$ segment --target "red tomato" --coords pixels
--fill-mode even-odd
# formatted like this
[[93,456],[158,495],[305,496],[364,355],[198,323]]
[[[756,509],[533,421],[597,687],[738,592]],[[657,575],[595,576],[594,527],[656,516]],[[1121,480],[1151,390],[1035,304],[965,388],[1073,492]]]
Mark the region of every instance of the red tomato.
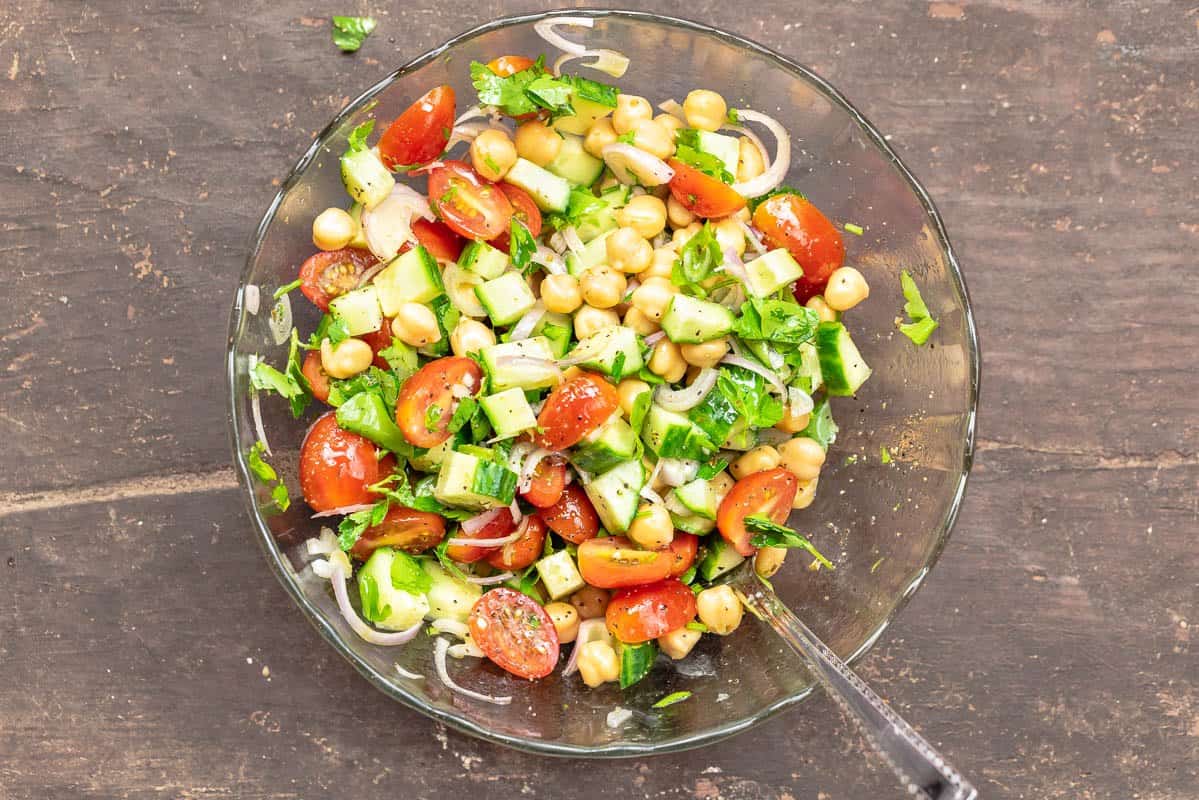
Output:
[[392,345],[394,337],[389,321],[385,320],[383,325],[379,330],[358,336],[362,340],[370,346],[374,354],[373,365],[384,370],[390,369],[390,364],[378,354]]
[[678,577],[687,571],[694,562],[697,554],[699,538],[692,534],[676,531],[669,547],[673,560],[670,574],[672,578]]
[[390,454],[381,460],[376,459],[376,446],[360,435],[343,430],[337,424],[334,411],[329,411],[317,419],[309,429],[302,443],[299,460],[300,482],[305,501],[314,511],[321,512],[346,506],[376,502],[380,498],[366,488],[394,472],[395,460]]
[[606,628],[621,642],[632,644],[649,641],[684,626],[695,617],[697,610],[696,596],[687,586],[675,578],[668,578],[652,584],[619,590],[613,594],[606,611]]
[[476,362],[466,357],[446,357],[428,363],[405,381],[399,393],[396,409],[396,420],[407,441],[418,447],[429,448],[437,446],[450,437],[448,426],[459,401],[454,395],[456,387],[464,387],[467,394],[473,395],[482,384],[482,371]]
[[623,537],[591,538],[578,546],[578,564],[581,575],[588,584],[601,588],[617,588],[642,585],[665,579],[670,573],[674,560],[670,551],[641,550]]
[[559,654],[559,643],[556,631],[549,616],[537,602],[521,592],[502,587],[487,592],[476,602],[470,613],[468,624],[474,641],[489,659],[505,670],[519,677],[533,679],[547,676],[555,669]]
[[[512,533],[516,527],[511,514],[505,512],[497,515],[480,530],[470,535],[460,531],[454,538],[487,539],[501,538]],[[446,551],[447,556],[454,561],[461,563],[474,563],[483,559],[496,552],[496,548],[483,547],[472,545],[449,545]]]
[[797,478],[785,468],[775,468],[746,476],[737,482],[719,506],[717,517],[717,526],[723,538],[743,556],[750,556],[757,549],[750,544],[751,535],[744,525],[744,518],[755,515],[765,515],[777,524],[783,524],[789,516],[798,486]]
[[466,162],[450,160],[429,172],[428,187],[430,204],[434,211],[453,231],[471,239],[490,240],[506,231],[513,212],[512,205],[503,191],[495,184],[486,181]]
[[823,291],[831,273],[843,264],[845,256],[844,245],[840,234],[828,219],[809,201],[797,195],[786,194],[771,197],[760,204],[753,214],[753,222],[771,246],[786,248],[804,270],[804,277],[796,283],[794,291],[798,301],[804,302]]
[[680,203],[697,216],[705,218],[714,218],[727,216],[737,211],[746,205],[746,199],[739,194],[728,185],[676,159],[669,159],[668,163],[675,172],[669,184],[672,195]]
[[565,487],[566,467],[563,461],[556,457],[548,457],[541,460],[538,464],[531,479],[529,489],[521,494],[526,501],[539,508],[547,508],[556,504],[561,498]]
[[538,514],[552,531],[573,544],[580,544],[598,535],[599,521],[593,506],[582,488],[577,484],[570,484],[563,489],[560,499],[550,507],[540,509]]
[[[512,220],[520,221],[529,231],[534,238],[540,235],[543,222],[540,210],[530,195],[521,188],[502,182],[499,186],[512,205],[514,210]],[[510,245],[510,221],[509,229],[491,241],[491,245],[507,253]]]
[[455,116],[455,96],[452,87],[444,85],[433,89],[419,99],[394,120],[380,138],[378,147],[381,159],[386,167],[394,171],[421,165],[436,159],[443,151],[449,139]]
[[[434,258],[440,261],[456,261],[460,255],[465,243],[461,237],[444,223],[418,218],[411,223],[412,230],[419,243],[424,246]],[[402,250],[411,249],[407,244]]]
[[300,268],[301,291],[314,305],[326,312],[332,299],[355,288],[362,274],[378,261],[369,251],[349,248],[334,251],[321,251],[308,258]]
[[327,403],[330,390],[329,377],[323,369],[319,351],[309,350],[306,354],[300,370],[308,381],[314,398],[323,403]]
[[523,522],[524,530],[520,538],[498,549],[492,549],[487,558],[488,563],[493,567],[500,570],[521,570],[533,564],[542,554],[546,533],[545,523],[538,516],[527,516]]
[[599,375],[582,371],[578,376],[557,386],[547,398],[538,418],[538,426],[542,431],[534,438],[539,445],[552,450],[562,450],[575,444],[606,422],[619,405],[619,398],[615,387]]
[[369,527],[355,543],[349,553],[356,558],[364,561],[379,547],[393,547],[414,554],[419,554],[439,543],[445,534],[445,520],[438,514],[420,511],[401,506],[393,506],[388,511],[382,522],[377,525]]
[[516,55],[506,55],[497,58],[488,63],[487,66],[492,72],[501,77],[507,77],[531,67],[535,64],[534,60],[524,56]]

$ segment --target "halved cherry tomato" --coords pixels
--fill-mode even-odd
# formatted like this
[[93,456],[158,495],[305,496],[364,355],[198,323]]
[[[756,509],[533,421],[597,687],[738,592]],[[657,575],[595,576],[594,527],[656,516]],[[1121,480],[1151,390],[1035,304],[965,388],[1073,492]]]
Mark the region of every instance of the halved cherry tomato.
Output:
[[675,578],[668,578],[652,584],[618,590],[611,598],[605,616],[607,630],[621,642],[632,644],[649,641],[684,626],[695,617],[697,610],[696,596],[687,585]]
[[541,509],[538,513],[552,531],[573,544],[580,544],[597,536],[599,528],[598,516],[584,490],[577,484],[571,484],[564,488],[558,501],[550,507]]
[[489,659],[505,670],[519,677],[533,679],[544,677],[554,671],[559,655],[559,640],[551,619],[538,603],[523,593],[507,588],[501,587],[486,592],[474,605],[468,619],[472,639]]
[[[460,255],[465,245],[464,239],[444,223],[417,218],[411,225],[413,233],[420,244],[436,259],[440,261],[456,261]],[[406,246],[401,250],[410,249],[410,246]]]
[[669,576],[674,560],[669,550],[641,550],[623,537],[591,538],[579,545],[577,557],[580,574],[587,583],[600,588],[617,588],[642,585],[661,580]]
[[329,377],[323,368],[319,351],[311,350],[306,353],[301,368],[301,372],[308,381],[314,398],[323,403],[327,403],[330,390]]
[[717,525],[721,535],[741,556],[749,556],[757,550],[750,542],[752,536],[743,523],[747,516],[764,515],[777,524],[783,524],[789,516],[799,483],[795,475],[782,467],[747,475],[737,482],[719,506],[717,514]]
[[389,320],[385,320],[382,326],[379,330],[357,336],[371,347],[374,354],[373,365],[381,369],[390,369],[390,364],[378,354],[392,345],[394,337]]
[[442,85],[431,90],[415,102],[396,118],[382,135],[378,144],[380,157],[386,167],[392,171],[418,166],[436,159],[444,150],[454,123],[455,111],[455,93],[450,85]]
[[487,558],[488,563],[493,567],[500,570],[517,570],[526,568],[538,560],[542,553],[546,535],[545,523],[538,516],[527,516],[522,522],[524,529],[520,538],[498,549],[492,549]]
[[604,423],[619,406],[619,397],[615,387],[598,374],[581,372],[578,376],[557,386],[547,398],[538,418],[538,425],[541,431],[534,439],[539,445],[552,450],[562,450],[575,444]]
[[676,531],[669,547],[673,559],[670,577],[678,577],[687,571],[695,561],[698,549],[698,536],[680,531]]
[[381,523],[368,528],[355,543],[349,553],[356,558],[364,561],[379,547],[393,547],[414,554],[419,554],[439,543],[445,535],[445,520],[438,514],[420,511],[401,506],[392,506]]
[[429,172],[428,187],[430,204],[434,211],[452,230],[470,239],[490,240],[506,231],[513,212],[512,206],[505,193],[495,184],[486,181],[466,162],[450,160]]
[[[482,529],[470,534],[460,532],[453,538],[486,539],[492,539],[501,538],[512,533],[516,527],[511,514],[504,510],[494,516]],[[456,545],[452,544],[447,547],[446,552],[447,557],[456,562],[467,564],[482,560],[495,552],[497,548],[493,548],[470,545]]]
[[396,408],[396,421],[407,440],[417,447],[429,448],[437,446],[450,437],[449,422],[459,402],[455,389],[462,396],[473,395],[482,383],[482,370],[475,361],[464,357],[446,357],[428,363],[405,381],[399,393]]
[[566,467],[561,458],[555,457],[542,458],[533,473],[528,490],[521,493],[522,497],[531,504],[539,508],[547,508],[556,504],[562,496],[565,487]]
[[697,216],[705,218],[723,217],[733,213],[745,206],[747,201],[730,186],[676,159],[669,159],[668,163],[675,173],[669,184],[671,192],[676,200]]
[[309,429],[302,443],[299,460],[300,484],[305,501],[315,512],[327,511],[346,506],[376,502],[380,498],[366,488],[394,472],[395,460],[390,454],[381,460],[376,458],[376,446],[364,437],[344,430],[337,425],[334,411],[329,411],[317,419]]
[[[540,235],[543,222],[540,210],[531,196],[521,188],[502,182],[499,186],[512,205],[514,211],[511,219],[519,221],[526,227],[534,238]],[[509,229],[491,241],[491,245],[507,253],[510,245],[510,220]]]
[[505,55],[492,60],[487,65],[492,72],[501,77],[507,77],[531,67],[535,64],[534,60],[525,56],[515,55]]
[[378,261],[369,251],[350,248],[344,248],[340,250],[318,252],[307,259],[300,268],[301,291],[314,305],[326,312],[332,299],[355,288],[364,272]]
[[795,283],[794,292],[799,302],[804,302],[823,291],[832,272],[843,265],[845,250],[841,235],[828,219],[808,200],[792,193],[770,197],[759,205],[753,215],[753,223],[761,232],[770,245],[787,249],[804,270],[804,277]]

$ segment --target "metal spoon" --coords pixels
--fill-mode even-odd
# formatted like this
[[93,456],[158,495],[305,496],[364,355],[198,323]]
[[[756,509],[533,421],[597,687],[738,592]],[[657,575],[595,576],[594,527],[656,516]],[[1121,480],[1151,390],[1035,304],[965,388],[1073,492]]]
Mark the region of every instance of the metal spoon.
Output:
[[805,662],[810,671],[858,728],[900,779],[909,794],[931,800],[974,800],[978,795],[977,791],[962,775],[843,662],[792,612],[785,606],[769,586],[756,575],[750,558],[728,574],[723,581],[737,592],[746,607],[771,626]]

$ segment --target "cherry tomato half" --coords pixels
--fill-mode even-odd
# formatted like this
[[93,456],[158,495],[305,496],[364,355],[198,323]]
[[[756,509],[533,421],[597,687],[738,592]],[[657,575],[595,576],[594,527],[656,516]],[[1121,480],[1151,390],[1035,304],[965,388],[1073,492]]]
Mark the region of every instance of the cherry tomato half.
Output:
[[675,578],[668,578],[652,584],[618,590],[612,596],[605,615],[607,630],[620,641],[631,644],[649,641],[684,626],[695,617],[697,610],[696,596],[687,585]]
[[438,514],[420,511],[401,506],[392,506],[381,523],[368,528],[355,543],[350,552],[353,557],[365,561],[376,548],[390,546],[413,554],[419,554],[437,545],[445,535],[445,520]]
[[[513,215],[511,219],[521,222],[529,231],[534,238],[540,235],[543,223],[540,210],[531,196],[524,190],[510,184],[502,183],[498,185],[513,206]],[[506,253],[509,252],[511,224],[510,220],[509,229],[491,241],[490,244]]]
[[695,560],[697,554],[699,538],[695,535],[677,530],[669,547],[673,560],[669,577],[679,577],[691,567]]
[[327,403],[330,390],[329,377],[323,368],[319,351],[309,350],[306,354],[301,366],[301,372],[308,381],[314,398],[323,403]]
[[548,396],[538,418],[538,425],[541,431],[536,438],[537,444],[552,450],[562,450],[575,444],[606,422],[619,405],[619,397],[615,387],[598,374],[581,372],[578,376],[557,386]]
[[443,151],[449,139],[455,116],[455,95],[451,86],[443,85],[431,90],[415,102],[396,118],[382,135],[378,144],[381,159],[387,168],[394,171],[418,166],[436,159]]
[[723,217],[733,213],[745,206],[747,201],[730,186],[676,159],[669,159],[668,163],[675,173],[669,184],[671,192],[675,199],[695,215],[704,218],[712,218]]
[[482,382],[482,370],[475,361],[464,357],[446,357],[428,363],[405,381],[399,393],[396,408],[396,421],[407,440],[417,447],[429,448],[437,446],[450,437],[449,422],[459,402],[455,389],[462,396],[474,394]]
[[528,567],[541,557],[546,535],[546,526],[538,516],[527,516],[522,522],[524,530],[519,538],[501,548],[491,550],[487,558],[488,563],[493,567],[500,570],[519,570]]
[[301,291],[314,305],[326,312],[332,299],[355,288],[364,272],[378,261],[369,251],[350,248],[344,248],[340,250],[318,252],[307,259],[300,268]]
[[[418,218],[411,223],[412,231],[419,243],[438,261],[457,261],[465,245],[464,240],[445,223]],[[411,249],[411,246],[406,244],[401,250]]]
[[334,411],[329,411],[317,419],[309,429],[302,443],[299,460],[300,484],[305,501],[315,512],[327,511],[346,506],[376,502],[379,498],[366,488],[391,474],[395,466],[395,458],[389,454],[381,460],[376,459],[376,446],[364,437],[344,430],[337,425]]
[[598,516],[584,490],[578,484],[571,484],[564,488],[558,501],[548,508],[542,508],[538,513],[552,531],[573,544],[580,544],[597,536],[599,528]]
[[[460,532],[453,538],[486,539],[492,539],[501,538],[512,533],[516,527],[511,514],[506,512],[498,514],[481,529],[471,534]],[[468,545],[451,545],[446,548],[446,554],[451,560],[465,564],[474,563],[488,557],[495,552],[497,548]]]
[[539,508],[547,508],[556,504],[562,496],[565,487],[566,467],[563,461],[557,457],[548,457],[542,459],[538,464],[533,473],[528,490],[521,493],[522,497],[531,504]]
[[492,72],[501,77],[507,77],[531,67],[535,64],[534,60],[525,56],[515,55],[505,55],[490,61],[487,65]]
[[534,679],[544,677],[553,671],[558,661],[559,643],[556,631],[549,616],[537,602],[523,593],[507,588],[501,587],[487,592],[476,602],[469,615],[468,622],[472,638],[487,657],[503,669],[522,678]]
[[669,550],[641,550],[623,537],[591,538],[578,546],[578,564],[581,575],[588,584],[601,588],[619,588],[646,584],[665,579],[670,573],[674,559]]
[[797,281],[794,291],[798,301],[804,302],[823,291],[832,272],[843,265],[845,250],[841,235],[828,219],[809,201],[797,195],[785,194],[770,197],[759,205],[753,215],[753,223],[772,246],[786,248],[804,270],[804,277]]
[[743,523],[746,516],[765,515],[777,524],[783,524],[789,516],[799,483],[794,475],[782,467],[747,475],[736,483],[719,506],[717,514],[717,526],[722,536],[741,556],[750,556],[757,549],[750,543],[751,535]]
[[503,191],[495,184],[485,181],[468,163],[450,160],[429,172],[428,186],[430,205],[440,218],[454,231],[471,239],[490,240],[506,231],[513,213],[512,205]]

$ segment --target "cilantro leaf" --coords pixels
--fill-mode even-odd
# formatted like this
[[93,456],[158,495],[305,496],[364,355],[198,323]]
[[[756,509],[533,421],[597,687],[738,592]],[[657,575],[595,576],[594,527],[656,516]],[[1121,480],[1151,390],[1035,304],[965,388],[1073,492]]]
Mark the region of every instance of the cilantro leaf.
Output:
[[445,537],[434,549],[434,554],[443,569],[448,573],[457,579],[465,581],[467,576],[448,555],[449,539],[452,537]]
[[620,351],[613,360],[611,371],[611,376],[613,380],[619,382],[623,376],[623,372],[626,360],[626,352]]
[[281,481],[272,488],[271,493],[272,499],[279,511],[284,512],[290,507],[290,497],[286,485]]
[[575,95],[580,98],[610,108],[615,108],[617,104],[617,98],[621,90],[617,87],[601,83],[584,77],[569,75],[560,75],[559,80],[568,83],[572,88]]
[[752,298],[741,306],[741,316],[734,322],[734,333],[743,339],[798,344],[811,340],[819,323],[818,313],[793,301],[773,299]]
[[686,700],[692,696],[692,692],[684,690],[671,693],[665,696],[653,704],[650,708],[657,709],[661,709]]
[[430,590],[432,583],[431,576],[422,569],[418,560],[404,551],[396,550],[394,554],[390,570],[391,585],[396,589],[416,595],[422,595]]
[[573,115],[574,111],[570,102],[574,90],[570,83],[546,74],[537,77],[526,86],[525,92],[533,101],[550,112],[551,120],[562,116]]
[[293,417],[299,418],[311,400],[307,380],[303,377],[300,367],[298,355],[299,348],[298,335],[293,328],[288,362],[283,373],[259,359],[249,373],[251,387],[257,391],[269,391],[289,400]]
[[485,64],[478,62],[471,62],[470,71],[472,83],[477,91],[480,104],[494,106],[507,115],[515,117],[536,112],[541,108],[538,102],[526,92],[527,88],[539,78],[546,74],[542,59],[538,59],[537,64],[508,76],[498,76]]
[[630,413],[629,422],[635,433],[640,434],[650,407],[652,402],[653,391],[642,391],[634,400]]
[[911,322],[898,325],[900,331],[918,346],[925,344],[930,336],[939,324],[931,315],[917,286],[909,273],[905,269],[900,276],[902,289],[905,300],[904,311]]
[[380,524],[386,515],[389,507],[388,499],[383,499],[370,508],[348,514],[338,525],[338,542],[341,549],[348,552],[369,527]]
[[465,397],[460,400],[448,424],[448,429],[451,434],[456,433],[467,424],[469,423],[475,411],[477,404],[476,400],[472,397]]
[[437,432],[439,425],[443,409],[437,404],[432,404],[426,410],[424,420],[424,426],[427,431],[432,432]]
[[723,254],[710,222],[705,222],[703,228],[683,245],[672,267],[671,279],[674,284],[685,289],[690,288],[696,295],[705,296],[706,292],[698,285],[712,275],[716,267],[723,263]]
[[783,418],[784,411],[781,401],[770,393],[764,379],[755,373],[738,367],[721,368],[717,381],[717,389],[737,413],[750,426],[756,428],[771,428]]
[[805,537],[785,526],[776,524],[766,516],[760,515],[752,515],[745,518],[744,522],[747,529],[755,533],[751,538],[751,544],[755,547],[777,547],[805,550],[824,566],[830,569],[835,569],[833,563],[817,550],[813,544]]
[[522,271],[531,263],[533,255],[536,251],[537,244],[528,228],[521,222],[515,218],[511,221],[509,236],[509,256],[514,267]]
[[397,378],[401,383],[417,371],[418,367],[418,356],[415,349],[406,344],[397,337],[393,337],[390,345],[379,351],[377,355],[386,361]]
[[371,492],[384,495],[388,500],[399,505],[416,510],[439,514],[445,518],[460,521],[474,516],[477,512],[461,509],[455,509],[444,506],[432,496],[432,489],[436,479],[430,475],[431,480],[422,480],[414,489],[410,484],[406,473],[402,470],[398,470],[383,480],[368,487]]
[[545,602],[537,585],[539,575],[534,564],[517,573],[514,577],[504,582],[503,585],[525,594],[541,604]]
[[717,156],[702,150],[699,143],[699,131],[693,128],[682,128],[676,134],[676,147],[675,158],[726,184],[734,183],[734,177],[727,169],[724,162]]
[[332,16],[332,39],[335,45],[345,52],[354,52],[359,49],[366,37],[370,35],[377,25],[377,21],[371,17]]
[[330,381],[329,405],[339,407],[356,395],[363,392],[377,394],[387,410],[393,416],[401,382],[393,372],[382,370],[372,365],[367,371],[348,379]]
[[347,153],[353,153],[369,149],[366,142],[367,138],[372,131],[375,124],[375,119],[369,119],[354,128],[347,138]]
[[798,190],[791,187],[784,186],[780,186],[760,196],[748,200],[748,207],[751,214],[764,202],[772,197],[780,195],[794,195],[802,199],[806,199],[806,196]]
[[257,439],[247,454],[247,464],[251,472],[262,482],[269,483],[277,480],[278,476],[276,470],[264,460],[263,455],[265,451],[265,445]]
[[315,331],[310,335],[307,346],[310,349],[318,349],[325,338],[329,339],[331,345],[336,345],[350,337],[346,321],[339,317],[326,313],[322,318]]

